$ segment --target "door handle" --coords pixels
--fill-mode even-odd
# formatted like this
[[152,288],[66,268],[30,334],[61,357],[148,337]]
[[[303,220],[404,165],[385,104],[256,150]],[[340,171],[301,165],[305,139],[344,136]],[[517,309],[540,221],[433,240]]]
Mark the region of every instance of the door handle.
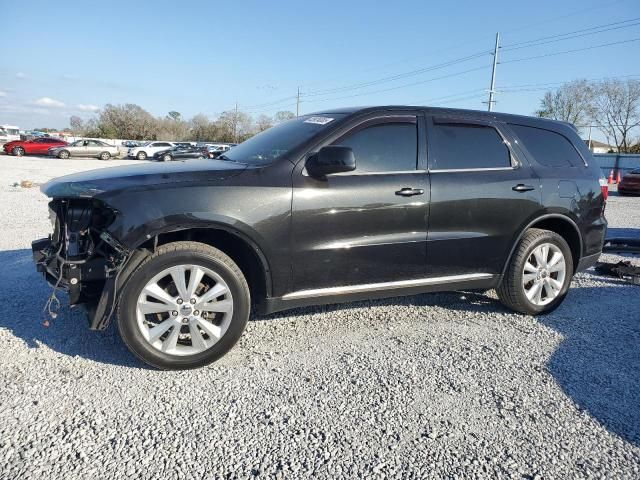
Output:
[[516,184],[518,185],[512,187],[512,190],[518,192],[524,192],[531,191],[535,189],[535,187],[531,185],[520,184]]
[[418,189],[407,187],[405,187],[400,190],[395,192],[396,195],[403,196],[407,196],[405,197],[419,195],[425,194],[423,189]]

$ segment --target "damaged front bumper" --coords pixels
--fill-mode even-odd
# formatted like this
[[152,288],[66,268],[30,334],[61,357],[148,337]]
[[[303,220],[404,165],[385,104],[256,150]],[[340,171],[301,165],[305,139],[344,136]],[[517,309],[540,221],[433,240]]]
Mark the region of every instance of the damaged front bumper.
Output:
[[39,239],[32,242],[32,256],[38,272],[42,273],[46,280],[54,289],[52,295],[45,309],[52,313],[48,306],[52,300],[57,303],[56,292],[60,290],[68,293],[69,305],[83,305],[87,311],[90,329],[101,330],[107,327],[115,305],[117,279],[122,268],[130,256],[130,252],[106,231],[105,224],[100,220],[96,226],[95,220],[104,218],[95,210],[102,207],[86,202],[54,202],[50,203],[54,233],[47,238]]

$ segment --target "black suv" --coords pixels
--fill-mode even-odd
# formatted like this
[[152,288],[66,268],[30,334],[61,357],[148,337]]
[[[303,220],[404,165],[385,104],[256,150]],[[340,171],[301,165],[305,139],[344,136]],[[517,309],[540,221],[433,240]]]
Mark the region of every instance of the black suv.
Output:
[[54,231],[51,237],[33,242],[34,260],[51,284],[67,290],[71,304],[85,304],[91,329],[105,329],[114,313],[123,340],[136,355],[149,364],[162,369],[194,368],[212,362],[230,349],[241,336],[253,307],[260,315],[299,306],[458,289],[496,289],[500,299],[509,309],[533,315],[550,311],[562,303],[574,274],[594,264],[601,252],[606,229],[605,196],[599,182],[599,169],[571,124],[535,118],[483,112],[417,107],[379,107],[335,110],[300,117],[266,130],[214,160],[198,160],[101,169],[53,179],[41,188],[49,198]]

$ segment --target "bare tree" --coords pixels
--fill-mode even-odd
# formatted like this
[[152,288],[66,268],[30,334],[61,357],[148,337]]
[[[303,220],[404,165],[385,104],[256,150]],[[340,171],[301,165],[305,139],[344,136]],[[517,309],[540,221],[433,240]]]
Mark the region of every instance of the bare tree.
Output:
[[264,131],[272,127],[273,125],[273,120],[268,116],[263,114],[259,116],[258,116],[255,122],[255,128],[257,133]]
[[278,111],[274,116],[274,123],[279,123],[295,118],[296,115],[293,112],[289,111]]
[[546,92],[540,103],[540,109],[536,112],[536,116],[569,122],[578,126],[583,126],[589,123],[594,113],[594,87],[586,80],[578,80],[565,84],[554,91]]
[[200,141],[214,141],[218,140],[218,130],[216,124],[208,119],[204,114],[197,114],[190,120],[189,125],[190,131],[189,135],[191,140]]
[[74,115],[70,117],[69,122],[73,135],[78,136],[83,134],[85,129],[85,126],[83,120],[78,116]]
[[621,80],[613,79],[598,83],[596,89],[596,100],[595,119],[610,144],[612,140],[620,152],[628,152],[631,147],[631,135],[634,129],[640,127],[640,81],[635,79]]
[[233,142],[237,143],[251,136],[251,118],[247,113],[236,110],[230,110],[222,113],[217,121],[222,139],[222,141]]
[[154,139],[158,132],[158,120],[139,106],[134,104],[117,105],[107,104],[98,116],[97,126],[101,136],[108,138],[120,138],[136,140],[150,139]]

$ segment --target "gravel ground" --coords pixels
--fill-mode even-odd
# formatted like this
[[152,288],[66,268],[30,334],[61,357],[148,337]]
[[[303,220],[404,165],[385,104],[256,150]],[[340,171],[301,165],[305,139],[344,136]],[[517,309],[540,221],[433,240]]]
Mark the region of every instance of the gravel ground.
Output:
[[[0,316],[0,478],[245,478],[254,476],[283,478],[336,477],[466,478],[481,477],[528,478],[640,478],[640,288],[588,272],[577,276],[566,302],[552,314],[536,318],[509,313],[488,293],[444,293],[294,310],[252,320],[239,345],[211,367],[185,372],[159,372],[145,368],[126,350],[113,328],[103,333],[90,332],[77,310],[60,316],[48,329],[41,326],[42,308],[49,291],[30,261],[29,241],[49,233],[45,197],[36,189],[9,186],[22,180],[41,182],[56,175],[133,161],[59,160],[0,157],[0,303],[5,313]],[[640,199],[613,196],[607,204],[608,220],[615,233],[640,235]]]

